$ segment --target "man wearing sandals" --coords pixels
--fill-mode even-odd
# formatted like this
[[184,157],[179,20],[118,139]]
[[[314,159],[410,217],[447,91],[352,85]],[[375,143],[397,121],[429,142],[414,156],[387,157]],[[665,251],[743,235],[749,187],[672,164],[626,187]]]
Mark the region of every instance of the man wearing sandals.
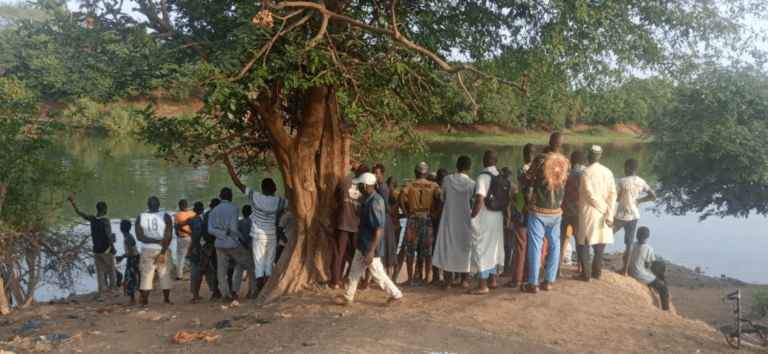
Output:
[[392,305],[402,302],[403,294],[394,284],[387,275],[380,258],[384,253],[382,239],[386,220],[389,216],[389,209],[383,197],[374,191],[378,179],[372,174],[367,172],[351,182],[359,186],[360,191],[365,194],[367,198],[362,208],[359,218],[360,222],[357,235],[357,248],[352,261],[348,286],[344,294],[333,299],[339,305],[350,306],[353,302],[355,293],[361,277],[365,273],[366,269],[370,270],[371,276],[390,296],[386,305]]
[[559,265],[560,241],[560,227],[562,216],[561,203],[565,190],[565,185],[570,169],[570,161],[561,153],[565,138],[563,132],[556,132],[551,135],[549,143],[549,152],[537,156],[524,176],[522,183],[533,188],[529,207],[528,228],[529,283],[521,285],[521,289],[526,292],[533,293],[538,292],[539,265],[542,257],[542,245],[545,237],[547,238],[549,258],[546,267],[545,279],[541,284],[541,290],[551,290],[557,275]]
[[496,167],[498,156],[497,151],[489,150],[484,153],[483,164],[485,168],[481,174],[477,177],[475,187],[475,198],[471,216],[472,242],[472,258],[477,268],[479,281],[477,287],[470,289],[467,293],[471,295],[483,295],[496,288],[496,266],[504,263],[503,230],[503,215],[501,211],[494,211],[485,206],[485,200],[488,196],[491,188],[492,178],[500,174]]

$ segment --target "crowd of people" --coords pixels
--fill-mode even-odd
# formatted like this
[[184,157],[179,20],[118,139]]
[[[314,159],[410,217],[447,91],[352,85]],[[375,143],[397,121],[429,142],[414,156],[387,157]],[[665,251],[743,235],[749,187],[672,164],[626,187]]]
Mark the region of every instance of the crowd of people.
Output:
[[[357,287],[366,288],[372,279],[389,295],[388,306],[403,301],[402,287],[436,285],[447,291],[453,287],[467,288],[467,295],[483,295],[499,287],[498,276],[508,276],[512,279],[501,286],[533,294],[552,290],[561,274],[565,250],[571,236],[575,238],[578,270],[573,279],[589,283],[601,279],[605,246],[614,242],[614,234],[623,229],[626,248],[620,273],[658,290],[664,311],[670,308],[664,261],[656,261],[653,250],[647,243],[651,230],[638,226],[639,204],[656,199],[654,191],[637,173],[638,161],[631,158],[624,163],[625,176],[615,181],[612,172],[600,163],[602,148],[594,144],[588,151],[574,151],[568,160],[562,153],[566,135],[556,131],[540,154],[536,146],[528,143],[522,151],[525,164],[515,170],[508,166],[497,170],[498,154],[492,149],[483,154],[483,170],[474,180],[468,175],[473,162],[469,156],[459,156],[454,175],[442,168],[432,174],[424,161],[414,167],[414,177],[399,190],[397,177],[385,178],[385,166],[359,164],[351,177],[340,179],[335,189],[336,215],[329,287],[335,289],[346,287],[344,293],[333,300],[340,305],[352,305]],[[139,215],[134,223],[136,239],[143,243],[140,253],[130,232],[131,222],[123,219],[120,227],[125,241],[125,256],[115,257],[114,236],[106,219],[107,205],[99,202],[96,216],[82,213],[70,196],[75,212],[90,222],[99,291],[113,291],[119,281],[114,263],[127,259],[124,289],[135,304],[134,289],[139,288],[141,306],[147,306],[155,271],[167,304],[172,283],[169,247],[174,233],[177,238],[176,280],[182,280],[186,258],[190,263],[192,302],[199,303],[203,277],[212,293],[211,299],[233,300],[238,294],[244,270],[248,277],[248,298],[256,297],[273,271],[273,267],[294,227],[288,200],[275,195],[276,185],[269,177],[262,180],[260,193],[243,184],[226,156],[223,160],[234,184],[251,202],[241,208],[232,203],[232,189],[222,188],[219,198],[212,200],[206,213],[200,201],[189,211],[186,199],[179,202],[179,212],[173,217],[161,210],[158,197],[148,198],[148,211]],[[405,282],[396,283],[405,263]],[[477,279],[477,286],[469,288],[470,274]],[[399,220],[407,219],[404,231]]]

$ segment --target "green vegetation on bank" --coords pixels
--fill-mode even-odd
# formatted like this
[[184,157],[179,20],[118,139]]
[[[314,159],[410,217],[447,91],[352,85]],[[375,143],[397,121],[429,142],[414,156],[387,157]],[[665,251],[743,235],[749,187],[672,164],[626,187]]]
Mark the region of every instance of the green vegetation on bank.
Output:
[[[528,143],[541,144],[547,143],[549,139],[549,135],[517,134],[475,133],[440,133],[436,134],[425,134],[421,136],[429,142],[436,143],[458,142],[500,146],[507,145],[523,145]],[[609,133],[605,132],[601,135],[592,135],[579,132],[568,134],[566,139],[567,143],[593,143],[597,144],[612,143],[641,143],[653,141],[649,136],[638,137],[624,134]]]

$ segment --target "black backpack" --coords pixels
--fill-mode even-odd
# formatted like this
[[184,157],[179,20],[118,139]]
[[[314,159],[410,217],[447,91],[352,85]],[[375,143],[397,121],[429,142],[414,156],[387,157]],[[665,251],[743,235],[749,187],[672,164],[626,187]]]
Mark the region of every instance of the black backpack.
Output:
[[480,174],[488,174],[491,178],[491,183],[484,203],[485,207],[492,211],[503,211],[510,204],[510,197],[511,181],[509,180],[501,173],[495,176],[488,172],[484,172]]

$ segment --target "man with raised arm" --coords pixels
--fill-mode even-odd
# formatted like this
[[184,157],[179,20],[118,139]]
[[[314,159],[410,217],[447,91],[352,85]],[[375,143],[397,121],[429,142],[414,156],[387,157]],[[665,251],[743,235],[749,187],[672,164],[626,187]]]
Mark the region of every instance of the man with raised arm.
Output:
[[[524,177],[523,184],[532,188],[531,200],[528,209],[528,246],[529,282],[521,286],[522,291],[535,294],[540,289],[547,291],[551,290],[555,281],[559,267],[560,239],[560,228],[562,216],[561,204],[565,191],[565,186],[570,170],[570,161],[561,153],[566,139],[562,132],[556,132],[551,135],[547,152],[539,155],[534,159]],[[546,276],[540,287],[538,282],[539,274],[539,267],[542,257],[542,249],[545,236],[547,240],[549,257],[546,268]]]
[[[288,207],[288,200],[282,197],[275,196],[276,186],[273,180],[269,178],[262,179],[262,193],[252,190],[242,183],[227,156],[225,155],[223,160],[235,186],[248,196],[252,204],[252,212],[251,216],[252,224],[251,232],[253,259],[255,266],[256,288],[254,292],[254,297],[259,293],[272,273],[277,245],[277,236],[276,232],[277,224],[277,214],[279,210]],[[237,213],[235,213],[235,231],[237,222]]]
[[[113,292],[117,283],[116,278],[115,253],[115,248],[111,237],[111,225],[109,219],[104,216],[107,214],[107,205],[104,201],[96,204],[97,212],[95,216],[82,212],[74,201],[74,197],[70,195],[68,198],[76,213],[85,220],[89,221],[93,246],[92,250],[94,258],[98,284],[98,292],[96,298],[98,299],[101,293],[105,291]],[[109,285],[105,284],[106,276],[109,276]]]
[[148,211],[141,214],[136,218],[135,231],[138,241],[142,242],[140,263],[141,275],[141,283],[139,288],[141,296],[140,303],[143,308],[149,307],[148,298],[150,291],[153,287],[154,272],[157,271],[164,297],[164,302],[167,306],[172,304],[169,297],[172,285],[169,247],[172,239],[172,218],[166,213],[160,210],[160,202],[158,197],[153,196],[148,199]]

